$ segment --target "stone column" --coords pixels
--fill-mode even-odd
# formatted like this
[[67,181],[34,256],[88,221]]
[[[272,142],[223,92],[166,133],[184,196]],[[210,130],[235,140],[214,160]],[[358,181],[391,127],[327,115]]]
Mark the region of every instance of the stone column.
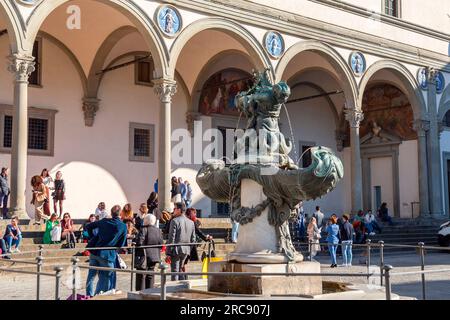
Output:
[[419,120],[414,121],[414,129],[416,130],[418,137],[418,146],[419,178],[419,191],[420,211],[420,215],[422,218],[429,217],[430,212],[429,205],[429,196],[428,173],[427,148],[427,142],[426,135],[430,128],[430,122],[426,120]]
[[428,133],[428,150],[429,178],[430,211],[431,215],[439,217],[443,215],[443,201],[442,178],[441,154],[439,136],[439,121],[437,113],[436,92],[436,81],[437,71],[431,68],[428,71],[428,110],[430,122],[430,129]]
[[358,210],[364,210],[363,205],[362,172],[359,130],[361,121],[365,118],[362,111],[350,109],[345,109],[345,119],[349,122],[350,128],[351,159],[351,173],[352,195],[352,212],[356,214]]
[[29,218],[26,212],[26,203],[27,169],[28,135],[28,80],[29,76],[35,69],[34,57],[22,54],[14,54],[9,57],[10,63],[7,69],[15,75],[14,84],[14,102],[13,129],[10,178],[11,184],[10,216],[16,215],[23,219]]
[[160,97],[160,110],[159,133],[158,180],[158,186],[159,208],[162,210],[167,210],[171,211],[172,207],[171,204],[170,191],[171,187],[170,183],[171,177],[171,107],[172,97],[176,92],[176,81],[165,79],[158,79],[154,81],[155,87],[155,93]]

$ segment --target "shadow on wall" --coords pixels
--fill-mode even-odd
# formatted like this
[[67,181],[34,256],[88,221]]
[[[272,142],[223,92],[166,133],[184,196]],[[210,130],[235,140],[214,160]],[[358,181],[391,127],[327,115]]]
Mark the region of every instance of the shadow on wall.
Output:
[[[78,161],[73,161],[68,163],[59,163],[49,170],[53,180],[58,170],[62,172],[66,190],[66,198],[63,208],[64,212],[69,212],[73,218],[81,219],[82,218],[88,218],[89,214],[94,213],[100,201],[106,202],[106,207],[109,212],[110,207],[116,204],[123,204],[127,203],[127,198],[123,189],[115,177],[109,172],[100,166],[91,163]],[[34,218],[34,208],[29,202],[30,192],[27,192],[27,211],[30,218]],[[51,211],[53,214],[53,200],[50,201]]]

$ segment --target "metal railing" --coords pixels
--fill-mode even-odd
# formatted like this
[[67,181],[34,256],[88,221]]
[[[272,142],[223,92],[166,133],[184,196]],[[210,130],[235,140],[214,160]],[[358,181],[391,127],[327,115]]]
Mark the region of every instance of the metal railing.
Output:
[[[155,245],[139,246],[109,247],[82,248],[85,250],[120,250],[131,251],[131,264],[130,269],[109,268],[79,265],[79,260],[76,256],[71,258],[72,272],[72,298],[76,300],[76,269],[82,269],[104,271],[111,271],[130,274],[130,288],[132,292],[134,288],[134,275],[138,274],[145,275],[159,275],[161,278],[160,282],[161,290],[161,299],[165,301],[166,297],[167,277],[172,275],[215,276],[310,276],[337,277],[341,276],[354,277],[366,277],[368,281],[376,273],[370,272],[370,268],[372,259],[373,249],[378,248],[379,255],[380,285],[383,286],[383,279],[385,288],[387,301],[392,298],[391,283],[392,276],[413,275],[421,275],[422,293],[422,299],[426,300],[426,274],[445,272],[450,272],[450,269],[430,270],[425,270],[425,254],[426,250],[450,251],[450,248],[427,246],[421,241],[416,245],[387,244],[382,241],[373,244],[370,239],[364,244],[353,244],[351,246],[363,248],[367,259],[367,272],[361,273],[261,273],[235,272],[166,272],[168,267],[162,260],[160,264],[160,271],[154,271],[136,270],[134,265],[135,261],[136,249],[156,248],[178,246],[200,246],[202,243],[187,243]],[[36,265],[36,271],[27,271],[8,268],[0,267],[0,271],[21,274],[32,274],[36,275],[36,300],[40,300],[41,276],[48,276],[55,277],[55,299],[60,300],[60,280],[63,269],[60,265],[53,268],[55,273],[42,272],[44,261],[44,252],[75,250],[79,250],[79,248],[56,249],[45,249],[41,244],[38,250],[18,253],[16,255],[22,255],[28,253],[38,253],[33,261],[15,259],[5,260],[1,260],[2,262],[31,265]],[[392,273],[393,267],[390,265],[385,265],[385,248],[408,248],[417,250],[420,258],[420,271],[415,271]],[[307,243],[299,243],[308,245],[309,260],[312,261],[312,245],[324,245],[324,243],[314,243],[310,241]],[[7,256],[10,254],[2,254],[1,256]],[[339,247],[343,244],[337,244]]]

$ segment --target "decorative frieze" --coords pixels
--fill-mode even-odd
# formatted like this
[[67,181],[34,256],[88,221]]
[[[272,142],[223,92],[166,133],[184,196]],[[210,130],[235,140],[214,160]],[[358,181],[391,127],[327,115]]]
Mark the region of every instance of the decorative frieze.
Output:
[[35,71],[35,66],[34,57],[32,56],[21,54],[14,54],[9,57],[9,61],[8,70],[16,75],[16,82],[28,82],[28,79],[31,73]]

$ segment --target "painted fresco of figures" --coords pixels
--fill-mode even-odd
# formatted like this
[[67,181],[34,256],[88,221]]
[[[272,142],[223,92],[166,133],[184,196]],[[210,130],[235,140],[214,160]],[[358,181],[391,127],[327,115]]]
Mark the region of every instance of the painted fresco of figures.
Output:
[[239,113],[234,104],[234,98],[239,92],[248,90],[252,84],[252,78],[250,74],[242,70],[233,68],[229,68],[220,71],[212,75],[205,83],[202,88],[199,105],[199,111],[206,115],[218,114],[239,116]]

